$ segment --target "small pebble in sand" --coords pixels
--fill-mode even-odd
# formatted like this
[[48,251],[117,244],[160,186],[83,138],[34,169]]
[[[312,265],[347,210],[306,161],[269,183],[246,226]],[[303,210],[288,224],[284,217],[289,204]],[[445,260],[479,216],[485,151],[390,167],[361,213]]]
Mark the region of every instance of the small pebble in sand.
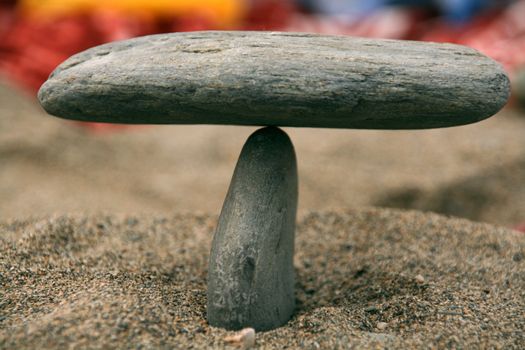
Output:
[[376,326],[377,329],[379,330],[383,330],[387,328],[388,327],[388,323],[384,322],[378,322]]
[[232,335],[225,337],[224,340],[225,342],[234,344],[238,345],[242,349],[249,349],[255,345],[255,330],[252,328],[245,328],[240,331]]
[[425,278],[420,274],[419,274],[415,276],[415,279],[417,283],[421,284],[425,283]]

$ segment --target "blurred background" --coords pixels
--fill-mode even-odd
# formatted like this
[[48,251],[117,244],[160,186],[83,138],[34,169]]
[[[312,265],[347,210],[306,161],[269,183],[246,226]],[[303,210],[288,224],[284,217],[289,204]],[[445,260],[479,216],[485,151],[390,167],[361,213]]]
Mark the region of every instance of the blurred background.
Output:
[[73,54],[99,44],[149,34],[201,30],[277,30],[456,43],[473,47],[500,62],[510,75],[513,92],[510,103],[498,116],[474,125],[450,129],[419,131],[377,131],[288,129],[297,148],[300,176],[300,211],[373,205],[432,211],[525,230],[525,116],[522,108],[525,104],[525,1],[483,0],[263,0],[0,0],[0,218],[36,216],[68,212],[155,213],[164,215],[177,211],[203,211],[219,213],[237,157],[246,138],[255,128],[219,126],[125,126],[64,121],[45,115],[36,102],[36,91],[57,65]]

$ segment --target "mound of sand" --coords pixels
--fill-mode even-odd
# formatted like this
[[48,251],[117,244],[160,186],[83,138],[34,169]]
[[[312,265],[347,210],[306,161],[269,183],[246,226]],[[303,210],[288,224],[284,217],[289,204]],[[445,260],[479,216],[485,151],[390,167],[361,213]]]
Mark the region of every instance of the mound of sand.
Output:
[[[402,349],[419,347],[506,348],[522,348],[525,343],[525,235],[498,227],[430,214],[372,209],[337,212],[311,213],[300,218],[297,231],[296,258],[298,308],[294,317],[286,326],[273,331],[257,334],[257,346],[263,348],[339,348],[376,346]],[[0,224],[0,348],[61,348],[78,346],[104,348],[205,348],[226,346],[223,339],[229,332],[209,327],[205,320],[207,258],[216,218],[204,215],[176,215],[169,218],[100,216],[59,216],[41,220],[5,221]]]

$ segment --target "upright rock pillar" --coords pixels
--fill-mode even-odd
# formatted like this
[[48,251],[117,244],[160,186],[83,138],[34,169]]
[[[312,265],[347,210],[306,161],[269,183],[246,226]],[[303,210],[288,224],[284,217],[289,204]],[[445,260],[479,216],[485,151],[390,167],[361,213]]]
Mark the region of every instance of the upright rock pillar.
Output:
[[278,128],[268,127],[257,131],[249,137],[241,152],[222,210],[212,246],[209,266],[208,287],[208,320],[211,325],[231,329],[251,327],[257,330],[269,330],[282,325],[290,319],[295,307],[293,258],[295,225],[297,202],[297,169],[294,148],[287,134]]

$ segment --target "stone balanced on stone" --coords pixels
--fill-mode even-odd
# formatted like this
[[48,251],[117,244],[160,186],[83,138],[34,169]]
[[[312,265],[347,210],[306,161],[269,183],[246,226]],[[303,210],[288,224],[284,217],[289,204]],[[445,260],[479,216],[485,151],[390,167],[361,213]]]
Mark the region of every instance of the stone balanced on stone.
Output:
[[40,89],[39,100],[46,111],[56,116],[83,121],[146,124],[220,124],[270,126],[254,133],[247,141],[240,155],[220,217],[212,246],[209,264],[207,317],[210,325],[233,329],[252,327],[258,330],[269,330],[285,324],[292,315],[295,307],[293,258],[295,221],[297,204],[297,172],[294,148],[289,137],[276,126],[378,129],[417,129],[453,126],[477,122],[494,114],[506,103],[509,93],[509,81],[501,66],[473,49],[456,45],[276,32],[193,32],[148,36],[99,46],[73,56],[59,66]]

